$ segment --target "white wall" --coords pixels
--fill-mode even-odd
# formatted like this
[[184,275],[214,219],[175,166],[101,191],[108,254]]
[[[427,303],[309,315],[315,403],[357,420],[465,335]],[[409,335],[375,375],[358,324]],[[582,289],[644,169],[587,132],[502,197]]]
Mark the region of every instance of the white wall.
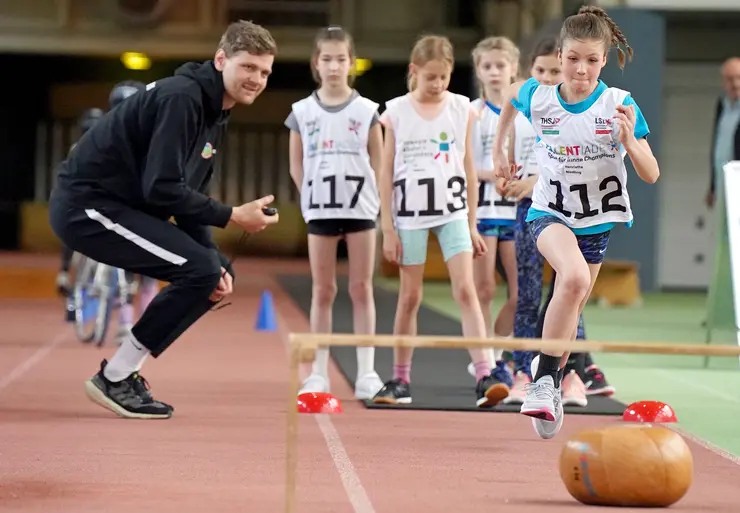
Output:
[[715,63],[709,64],[667,64],[664,69],[664,81],[662,141],[662,153],[658,156],[661,167],[660,192],[658,262],[658,283],[660,287],[691,288],[704,288],[708,286],[713,268],[714,251],[713,212],[705,206],[704,200],[709,182],[709,174],[712,126],[716,100],[720,90],[719,65]]

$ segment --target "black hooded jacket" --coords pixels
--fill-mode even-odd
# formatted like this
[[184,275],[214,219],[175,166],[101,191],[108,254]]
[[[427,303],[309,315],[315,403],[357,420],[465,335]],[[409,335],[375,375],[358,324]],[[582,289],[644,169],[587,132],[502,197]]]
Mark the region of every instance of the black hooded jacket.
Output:
[[187,63],[176,70],[175,75],[149,84],[146,90],[133,95],[107,114],[90,130],[82,136],[66,160],[59,165],[55,195],[71,204],[84,208],[125,206],[142,211],[161,219],[175,218],[177,224],[205,245],[213,246],[206,226],[226,227],[231,214],[231,208],[207,196],[207,191],[213,172],[213,164],[230,112],[222,110],[224,87],[221,73],[215,69],[212,60],[204,63]]

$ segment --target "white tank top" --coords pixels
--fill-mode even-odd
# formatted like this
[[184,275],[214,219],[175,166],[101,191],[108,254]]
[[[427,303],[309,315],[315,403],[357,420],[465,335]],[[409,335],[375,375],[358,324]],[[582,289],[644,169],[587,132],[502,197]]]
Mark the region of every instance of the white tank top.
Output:
[[628,92],[615,88],[607,88],[590,108],[580,114],[573,114],[566,111],[559,102],[555,86],[545,86],[539,85],[533,96],[531,104],[531,117],[533,126],[540,139],[535,148],[540,171],[540,175],[533,192],[533,208],[551,213],[562,219],[572,228],[582,228],[610,222],[630,222],[633,218],[626,186],[627,182],[627,172],[623,161],[625,153],[617,139],[616,123],[613,119],[617,106],[622,104]]
[[470,113],[470,100],[464,96],[448,92],[444,107],[436,118],[430,121],[421,117],[414,108],[409,93],[386,102],[387,109],[383,116],[388,117],[395,135],[394,184],[393,214],[396,227],[402,229],[415,229],[435,227],[457,219],[467,219],[468,209],[464,163],[467,129]]
[[[500,116],[488,106],[484,100],[476,99],[471,104],[478,117],[474,124],[472,145],[476,170],[493,171],[493,161],[492,146],[497,130],[498,121]],[[504,220],[516,220],[516,203],[514,199],[503,197],[496,192],[495,182],[479,181],[478,205],[476,215],[477,219]],[[506,137],[504,151],[508,153],[508,146],[511,138]]]
[[517,112],[515,120],[515,139],[514,158],[517,165],[522,167],[517,176],[523,179],[539,174],[539,170],[536,157],[535,146],[537,139],[537,134],[529,121],[521,112]]
[[374,171],[371,166],[368,151],[368,139],[371,123],[379,105],[359,95],[340,111],[330,112],[321,107],[312,95],[293,104],[292,110],[300,130],[303,149],[303,182],[301,188],[301,211],[306,222],[321,219],[359,219],[376,220],[379,212],[379,195]]

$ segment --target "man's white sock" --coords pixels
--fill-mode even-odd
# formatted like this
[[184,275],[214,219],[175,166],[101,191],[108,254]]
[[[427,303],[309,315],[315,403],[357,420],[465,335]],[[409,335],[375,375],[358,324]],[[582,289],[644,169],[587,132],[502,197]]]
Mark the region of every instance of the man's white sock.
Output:
[[150,352],[147,348],[142,345],[130,334],[122,343],[114,355],[107,364],[104,370],[104,377],[110,381],[117,382],[124,380],[133,373],[139,371]]

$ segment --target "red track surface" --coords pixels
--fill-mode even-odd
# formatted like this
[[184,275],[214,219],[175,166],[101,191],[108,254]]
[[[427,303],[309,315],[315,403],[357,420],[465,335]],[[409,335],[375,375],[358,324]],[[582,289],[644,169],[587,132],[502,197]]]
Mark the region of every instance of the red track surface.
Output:
[[[82,381],[97,370],[100,359],[113,353],[111,345],[99,350],[74,341],[71,327],[62,323],[63,311],[60,301],[0,301],[0,512],[78,513],[185,512],[282,512],[283,502],[287,359],[283,337],[286,332],[307,330],[306,318],[278,288],[268,273],[296,268],[291,264],[245,261],[238,264],[237,292],[230,307],[208,315],[157,361],[149,360],[143,370],[156,396],[175,405],[175,417],[166,421],[123,421],[86,400]],[[344,402],[345,414],[329,417],[301,416],[300,432],[299,512],[425,513],[491,510],[520,513],[601,510],[580,505],[569,496],[558,478],[557,463],[562,442],[575,432],[618,420],[570,415],[559,438],[549,442],[537,439],[527,418],[514,414],[367,411],[353,400],[351,390],[338,372],[332,369],[333,392]],[[740,467],[691,442],[696,468],[694,485],[686,497],[671,509],[679,511],[738,511]],[[274,292],[282,333],[255,333],[253,329],[260,293],[268,287]],[[342,466],[346,489],[336,465]]]

